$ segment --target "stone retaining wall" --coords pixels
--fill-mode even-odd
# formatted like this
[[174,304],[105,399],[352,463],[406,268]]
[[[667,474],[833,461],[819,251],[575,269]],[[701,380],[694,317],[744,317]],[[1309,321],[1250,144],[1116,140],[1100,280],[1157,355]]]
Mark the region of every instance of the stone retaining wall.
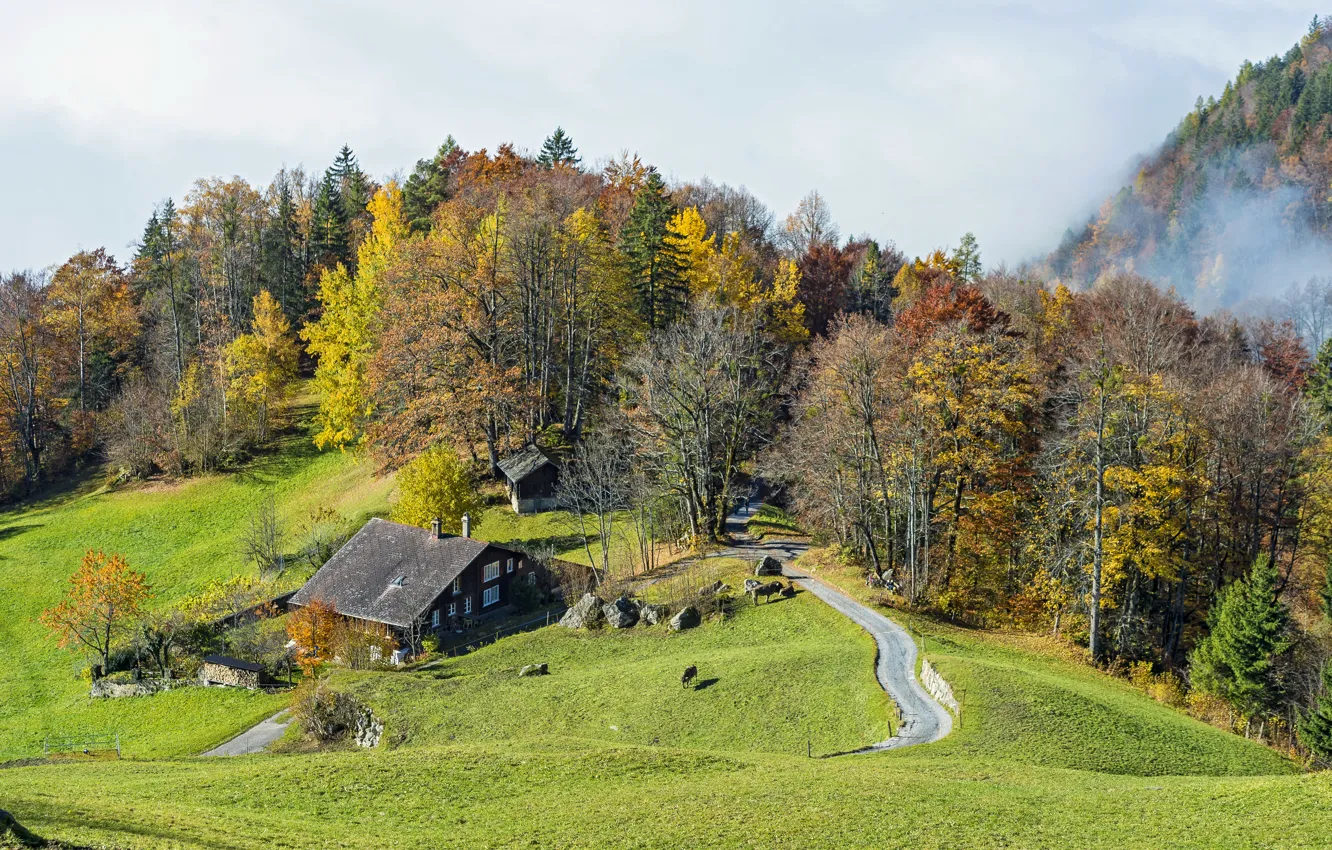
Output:
[[921,665],[920,680],[927,691],[933,698],[956,714],[960,713],[960,707],[950,686],[928,660],[922,659]]

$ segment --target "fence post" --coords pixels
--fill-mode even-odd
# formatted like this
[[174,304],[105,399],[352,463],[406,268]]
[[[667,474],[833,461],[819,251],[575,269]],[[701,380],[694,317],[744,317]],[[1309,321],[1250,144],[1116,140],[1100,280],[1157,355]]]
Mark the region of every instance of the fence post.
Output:
[[119,759],[121,756],[121,749],[119,736],[118,731],[115,736],[115,741],[117,757]]

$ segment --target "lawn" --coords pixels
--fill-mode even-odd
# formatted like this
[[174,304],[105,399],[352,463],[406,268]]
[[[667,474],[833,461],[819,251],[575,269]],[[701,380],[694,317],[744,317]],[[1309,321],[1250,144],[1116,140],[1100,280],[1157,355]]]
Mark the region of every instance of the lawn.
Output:
[[[811,744],[817,754],[855,749],[888,738],[890,703],[873,678],[874,644],[867,634],[804,591],[795,598],[756,606],[741,596],[727,620],[676,633],[662,625],[621,630],[575,631],[556,626],[508,638],[484,649],[416,674],[345,674],[334,680],[355,692],[385,718],[388,738],[405,738],[412,746],[557,738],[728,751],[805,753]],[[739,587],[748,566],[735,560],[710,560],[709,572]],[[519,679],[519,667],[546,661],[552,675]],[[682,671],[692,663],[700,671],[696,688],[684,690],[679,682]]]
[[35,618],[59,600],[86,549],[124,553],[133,568],[145,572],[156,593],[154,604],[170,604],[200,590],[209,580],[252,572],[241,554],[240,539],[249,515],[271,494],[287,527],[294,529],[315,508],[333,508],[353,522],[385,510],[391,481],[374,477],[372,465],[339,453],[317,453],[304,434],[295,434],[277,451],[254,461],[238,474],[210,476],[178,483],[150,483],[110,491],[89,481],[80,488],[0,516],[0,619],[0,644],[6,648],[0,668],[0,760],[39,754],[44,735],[120,732],[125,753],[140,756],[185,755],[215,744],[276,710],[283,698],[216,690],[180,692],[126,700],[89,700],[87,682],[77,677],[87,660],[59,649]]

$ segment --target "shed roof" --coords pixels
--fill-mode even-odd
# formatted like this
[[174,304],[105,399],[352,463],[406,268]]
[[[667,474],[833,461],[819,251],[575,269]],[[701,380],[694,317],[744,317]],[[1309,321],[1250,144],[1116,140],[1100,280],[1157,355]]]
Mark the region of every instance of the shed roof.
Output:
[[554,466],[558,469],[558,463],[535,444],[529,444],[523,450],[500,461],[499,466],[501,470],[510,481],[515,483],[522,480],[547,464]]
[[205,656],[203,660],[207,664],[213,664],[230,668],[255,672],[260,672],[264,669],[261,664],[243,661],[229,656],[213,654]]
[[406,628],[457,577],[491,545],[484,541],[456,536],[437,538],[428,530],[375,518],[359,530],[292,598],[291,605],[306,605],[316,599],[329,603],[342,615]]

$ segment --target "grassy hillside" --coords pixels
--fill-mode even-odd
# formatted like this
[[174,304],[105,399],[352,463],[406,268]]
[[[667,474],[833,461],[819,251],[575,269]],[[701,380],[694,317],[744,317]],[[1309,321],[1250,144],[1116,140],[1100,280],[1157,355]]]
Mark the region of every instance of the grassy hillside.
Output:
[[[792,599],[754,607],[744,598],[727,621],[676,634],[660,627],[586,633],[554,627],[506,639],[486,649],[415,674],[347,674],[339,678],[386,718],[386,735],[404,737],[411,746],[573,737],[595,741],[717,750],[805,753],[810,739],[818,753],[852,750],[888,737],[890,703],[873,678],[874,644],[861,630],[805,592]],[[737,587],[748,565],[717,558],[707,566]],[[551,676],[519,679],[517,669],[533,662],[548,662]],[[699,688],[684,691],[678,678],[691,663],[699,668]]]
[[[369,700],[388,722],[381,749],[148,763],[110,762],[0,770],[0,800],[40,834],[144,848],[173,840],[189,846],[524,847],[944,847],[1318,847],[1332,826],[1327,777],[1293,775],[1293,765],[1255,744],[1200,724],[1156,704],[1121,683],[1006,636],[967,632],[920,619],[911,624],[925,634],[927,651],[965,699],[961,725],[936,745],[895,752],[810,759],[803,756],[801,718],[814,720],[817,752],[844,749],[877,737],[885,707],[868,679],[868,640],[805,593],[793,601],[752,608],[742,602],[733,620],[676,636],[652,631],[574,634],[555,627],[506,641],[421,673],[343,674],[339,680]],[[675,677],[684,661],[698,662],[702,679],[717,679],[699,692],[681,692]],[[549,662],[552,676],[518,680],[514,668],[533,661]]]
[[288,527],[296,527],[315,507],[333,508],[351,519],[384,510],[391,482],[374,478],[371,465],[337,453],[318,454],[303,435],[294,435],[279,451],[255,461],[239,474],[211,476],[179,483],[155,483],[109,491],[91,484],[0,516],[0,619],[0,643],[5,649],[0,667],[0,758],[31,756],[46,734],[119,731],[127,753],[145,756],[190,754],[226,738],[280,707],[281,698],[219,690],[178,692],[146,699],[90,701],[87,682],[76,677],[86,661],[58,648],[35,618],[59,600],[86,549],[123,553],[134,568],[145,572],[156,593],[155,605],[177,601],[202,588],[210,580],[247,572],[239,541],[251,513],[271,493]]

